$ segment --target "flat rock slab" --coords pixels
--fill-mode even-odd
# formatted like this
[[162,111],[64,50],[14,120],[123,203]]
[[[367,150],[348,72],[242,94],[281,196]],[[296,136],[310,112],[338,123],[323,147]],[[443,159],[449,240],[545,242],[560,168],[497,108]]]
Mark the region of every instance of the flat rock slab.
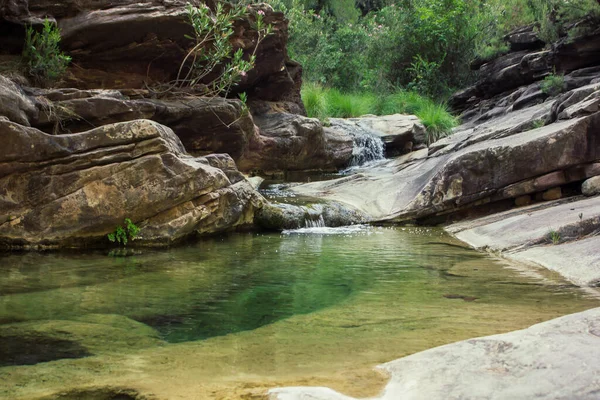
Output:
[[596,236],[600,231],[600,196],[589,198],[580,198],[538,204],[448,226],[446,230],[473,247],[498,252],[503,252],[503,256],[521,262],[539,265],[559,273],[572,282],[580,286],[596,286],[600,280],[600,236]]
[[[569,238],[576,239],[578,235],[589,232],[588,224],[593,230],[594,226],[600,228],[600,196],[576,201],[562,201],[543,203],[507,211],[486,217],[458,223],[448,226],[446,230],[476,249],[488,249],[494,251],[516,250],[538,244],[551,243],[550,231],[561,233],[561,240]],[[585,228],[585,232],[578,231]]]
[[[600,361],[600,307],[583,312],[570,315],[535,325],[527,329],[508,333],[463,341],[425,351],[385,364],[380,367],[391,374],[391,378],[383,393],[377,399],[411,400],[415,399],[463,399],[511,399],[598,399],[600,394]],[[346,400],[353,399],[326,388],[293,387],[270,390],[270,399],[285,400],[307,399],[316,400]]]
[[521,262],[538,264],[548,269],[559,272],[563,276],[574,283],[580,286],[598,286],[600,283],[600,236],[594,236],[583,240],[557,245],[550,245],[531,248],[523,251],[507,254],[508,257]]

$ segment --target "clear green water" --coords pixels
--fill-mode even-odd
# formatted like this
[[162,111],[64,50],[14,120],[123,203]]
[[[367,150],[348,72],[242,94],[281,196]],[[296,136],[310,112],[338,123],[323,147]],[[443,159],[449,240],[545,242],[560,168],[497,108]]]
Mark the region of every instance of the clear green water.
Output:
[[[0,377],[18,386],[47,385],[14,373],[23,364],[82,357],[100,360],[104,354],[136,354],[142,350],[147,358],[155,351],[173,351],[173,357],[185,357],[188,352],[210,359],[222,370],[225,364],[242,373],[273,376],[308,367],[315,371],[344,362],[382,362],[429,347],[469,337],[521,328],[546,319],[600,305],[597,299],[557,278],[540,271],[514,269],[460,245],[440,230],[420,228],[363,228],[347,230],[327,230],[317,233],[263,234],[238,234],[201,241],[193,245],[162,251],[141,251],[127,257],[114,257],[101,253],[26,253],[0,256],[0,340]],[[273,336],[283,343],[277,360],[289,359],[289,364],[279,362],[277,371],[257,366]],[[52,352],[46,357],[15,355],[20,345],[38,352]],[[82,359],[55,365],[80,372]],[[232,354],[231,340],[243,349],[230,358],[218,354]],[[196,344],[206,342],[210,349],[210,356]],[[169,343],[194,343],[192,347],[173,347]],[[159,367],[153,365],[149,376],[162,373]],[[110,359],[111,371],[119,371],[116,360]],[[43,365],[45,375],[53,365],[52,361]],[[61,388],[59,380],[51,386]]]

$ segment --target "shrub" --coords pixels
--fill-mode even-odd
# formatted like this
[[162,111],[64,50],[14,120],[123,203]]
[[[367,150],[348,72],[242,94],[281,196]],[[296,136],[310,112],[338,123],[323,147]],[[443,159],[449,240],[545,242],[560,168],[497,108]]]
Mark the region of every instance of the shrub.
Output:
[[124,221],[124,226],[118,226],[114,232],[107,235],[107,237],[112,243],[116,242],[125,246],[126,246],[129,240],[133,240],[139,235],[140,228],[133,223],[128,217]]
[[565,87],[565,83],[564,76],[559,74],[559,75],[552,73],[544,78],[540,85],[542,92],[551,96],[554,96],[563,92]]
[[59,78],[65,73],[71,58],[63,53],[60,49],[59,45],[61,40],[60,31],[52,22],[46,19],[43,24],[42,30],[38,32],[31,26],[27,27],[24,47],[22,55],[27,74],[41,84],[51,83]]

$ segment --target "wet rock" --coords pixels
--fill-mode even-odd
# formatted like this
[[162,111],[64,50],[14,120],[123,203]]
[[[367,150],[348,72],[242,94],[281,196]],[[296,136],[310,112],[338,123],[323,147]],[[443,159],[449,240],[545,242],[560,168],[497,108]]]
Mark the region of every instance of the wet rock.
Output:
[[600,176],[595,176],[583,182],[581,189],[583,195],[588,196],[594,196],[598,194],[600,194]]
[[319,225],[330,227],[346,226],[360,223],[364,223],[368,221],[368,217],[362,213],[351,208],[335,202],[329,202],[327,203],[316,203],[300,206],[282,203],[276,203],[268,205],[259,210],[256,216],[256,224],[261,228],[271,230],[278,230],[295,229],[309,227],[313,227]]
[[[547,184],[553,184],[565,176],[554,172],[584,166],[594,162],[600,157],[599,135],[600,113],[591,116],[547,125],[536,129],[494,139],[494,130],[486,134],[488,139],[469,144],[469,131],[465,130],[433,145],[434,150],[438,145],[443,148],[424,159],[415,160],[399,168],[392,162],[364,171],[352,177],[329,181],[308,183],[292,188],[296,193],[308,196],[318,196],[352,205],[377,220],[389,220],[400,221],[456,212],[476,205],[488,198],[495,202],[528,194]],[[509,190],[512,185],[530,181],[532,186],[520,190]],[[531,154],[544,154],[544,157],[532,157]],[[573,179],[577,179],[577,173],[568,174]]]
[[214,233],[252,224],[254,210],[262,205],[262,197],[255,192],[244,179],[233,184],[225,171],[211,166],[211,160],[204,158],[193,158],[187,155],[180,140],[169,128],[147,120],[135,121],[109,125],[78,134],[53,136],[12,123],[0,122],[0,130],[5,144],[0,153],[0,206],[0,244],[9,247],[79,247],[98,242],[105,243],[105,237],[128,218],[141,227],[140,244],[165,245],[194,234]]
[[68,358],[80,358],[102,353],[159,346],[164,343],[158,338],[157,332],[148,326],[119,315],[90,314],[82,317],[77,321],[57,320],[50,320],[0,325],[0,365],[28,365]]

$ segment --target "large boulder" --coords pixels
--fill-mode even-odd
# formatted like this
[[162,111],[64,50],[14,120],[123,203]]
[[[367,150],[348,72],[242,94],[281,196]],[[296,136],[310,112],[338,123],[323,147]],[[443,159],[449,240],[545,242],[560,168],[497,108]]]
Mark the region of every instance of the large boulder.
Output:
[[294,114],[273,112],[254,115],[254,121],[259,130],[258,136],[253,136],[247,151],[237,162],[241,170],[259,170],[266,172],[293,170],[337,170],[347,165],[352,156],[353,142],[350,136],[342,132],[323,127],[320,121]]
[[108,125],[78,134],[54,136],[10,122],[0,122],[0,132],[4,143],[0,155],[0,246],[12,248],[38,248],[79,247],[89,245],[106,244],[106,235],[122,224],[127,217],[142,228],[138,243],[148,245],[166,245],[191,235],[221,232],[252,224],[254,211],[262,206],[262,198],[230,164],[225,171],[220,168],[228,163],[222,157],[194,158],[186,154],[183,145],[171,129],[149,120],[136,120],[128,122]]

